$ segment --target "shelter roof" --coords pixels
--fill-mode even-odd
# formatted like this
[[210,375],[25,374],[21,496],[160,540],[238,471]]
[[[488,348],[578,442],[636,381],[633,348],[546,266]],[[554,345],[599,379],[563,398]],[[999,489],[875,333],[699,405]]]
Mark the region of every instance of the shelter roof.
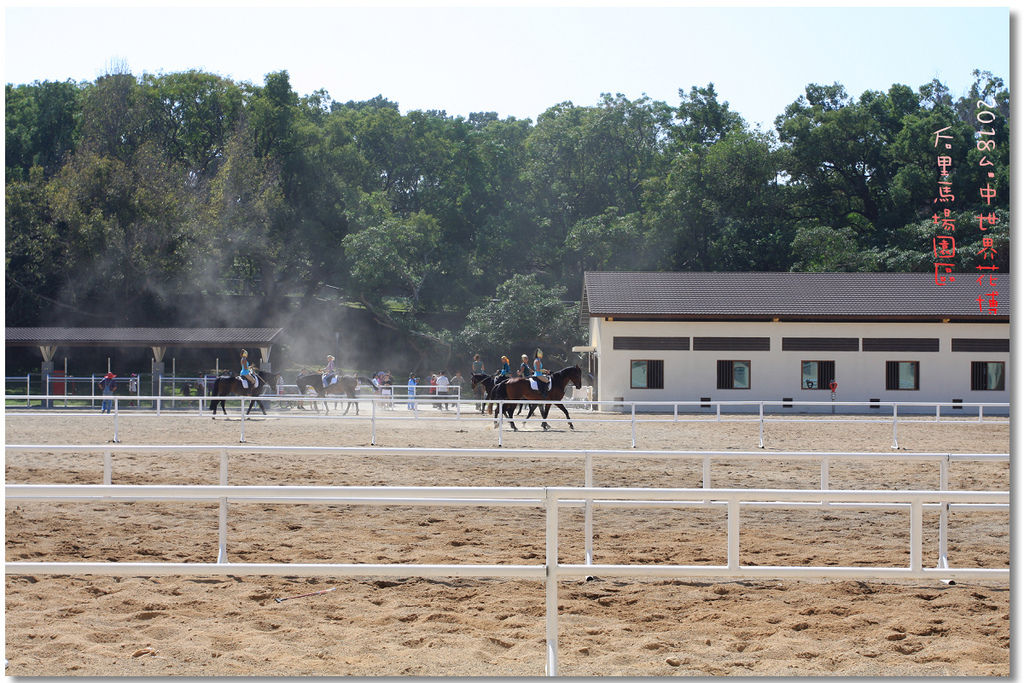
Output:
[[153,346],[210,347],[267,346],[275,342],[284,328],[161,328],[64,327],[6,327],[6,346]]
[[[980,287],[977,273],[954,273],[955,281],[938,286],[932,273],[805,273],[783,272],[586,272],[584,282],[581,316],[641,320],[674,319],[825,321],[943,321],[1008,322],[1011,305],[1010,274],[995,273],[996,287],[990,286],[987,272]],[[989,314],[987,292],[998,291],[997,315]]]

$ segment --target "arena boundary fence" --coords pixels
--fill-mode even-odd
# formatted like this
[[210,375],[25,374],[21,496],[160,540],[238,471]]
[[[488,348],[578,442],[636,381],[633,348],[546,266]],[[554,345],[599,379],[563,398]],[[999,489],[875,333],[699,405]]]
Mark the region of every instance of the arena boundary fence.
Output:
[[[221,516],[226,523],[226,502],[271,503],[336,503],[378,505],[522,505],[543,507],[545,514],[545,560],[543,565],[337,564],[265,564],[228,562],[223,546],[216,563],[84,562],[5,562],[8,575],[230,575],[464,577],[526,578],[545,581],[545,674],[558,676],[558,580],[588,577],[605,577],[774,579],[787,578],[878,579],[1009,580],[1009,569],[939,567],[932,570],[923,566],[923,509],[929,505],[960,504],[1009,505],[1009,492],[949,491],[811,491],[805,490],[524,487],[368,487],[300,486],[10,485],[4,489],[8,500],[38,500],[74,502],[107,501],[222,501]],[[746,504],[771,502],[779,504],[808,502],[910,504],[910,562],[908,567],[761,566],[740,564],[740,507]],[[565,564],[558,561],[559,508],[594,502],[636,503],[643,501],[668,503],[701,502],[710,499],[727,505],[726,565],[655,565]],[[220,543],[226,542],[222,525]]]
[[[700,401],[652,402],[594,401],[593,405],[608,405],[614,410],[596,418],[592,412],[571,419],[579,422],[630,423],[631,447],[636,448],[638,423],[693,422],[759,422],[758,447],[764,448],[765,423],[810,422],[835,422],[892,423],[892,449],[899,449],[898,430],[899,422],[912,423],[928,422],[964,425],[979,424],[1009,424],[1009,416],[985,420],[985,408],[1009,409],[1009,403],[897,402],[878,403],[860,402],[761,401]],[[411,398],[411,416],[391,406],[385,413],[383,407],[409,400],[401,397],[364,396],[353,399],[332,396],[326,401],[349,402],[370,406],[370,415],[293,414],[273,413],[274,418],[334,419],[365,420],[370,422],[371,444],[376,445],[376,430],[378,422],[413,420],[447,420],[451,417],[425,417],[418,409],[425,405],[454,404],[456,420],[484,421],[495,420],[497,427],[497,446],[502,447],[505,421],[504,411],[500,410],[504,405],[559,404],[551,401],[499,401],[499,418],[462,412],[462,401],[452,394],[420,396]],[[876,408],[887,406],[891,408],[891,416],[884,419],[850,415],[840,418],[808,414],[803,417],[774,417],[765,413],[765,407],[789,410],[793,405],[826,406],[835,404]],[[245,443],[245,426],[247,405],[253,401],[265,404],[307,402],[311,400],[310,396],[295,394],[283,394],[254,397],[224,396],[225,405],[239,405],[240,427],[239,443]],[[121,410],[121,401],[153,401],[157,415],[161,415],[161,405],[173,400],[162,396],[141,396],[119,397],[115,395],[112,415],[115,443],[119,442],[119,419],[121,415],[153,414],[151,411]],[[977,420],[941,419],[941,407],[958,410],[977,407]],[[673,407],[672,418],[638,417],[637,406]],[[715,415],[704,417],[680,417],[679,406],[715,407]],[[33,396],[5,395],[5,403],[38,400],[46,401],[63,397],[42,394]],[[176,404],[197,403],[200,416],[211,397],[173,397]],[[757,418],[722,413],[723,406],[729,408],[757,407]],[[934,418],[900,413],[900,408],[935,408]],[[59,413],[49,409],[36,412],[26,409],[21,415],[51,416]],[[551,423],[571,422],[550,412],[545,421]],[[628,418],[611,416],[623,414],[625,407],[629,407]]]
[[[698,459],[702,460],[702,489],[712,490],[712,465],[714,460],[811,460],[820,462],[819,490],[828,492],[830,464],[835,460],[891,460],[939,463],[939,491],[949,491],[949,467],[952,462],[1009,462],[1009,453],[987,454],[835,452],[683,451],[594,450],[590,449],[510,449],[497,452],[492,449],[399,447],[260,446],[259,453],[305,453],[351,455],[375,455],[384,454],[420,457],[476,457],[519,458],[553,457],[558,458],[583,457],[583,487],[595,486],[594,459],[604,457]],[[51,452],[103,452],[103,485],[113,485],[113,453],[175,452],[218,453],[220,463],[220,485],[228,485],[229,472],[228,453],[251,453],[253,449],[241,446],[188,445],[63,445],[18,444],[6,446],[6,452],[28,452],[44,450]],[[939,506],[939,567],[948,563],[948,526],[949,512],[961,506],[946,504]],[[593,512],[597,504],[588,500],[584,507],[585,564],[593,563]],[[893,507],[892,504],[866,503],[836,503],[837,507]],[[803,505],[827,507],[833,504],[823,500]],[[701,505],[714,505],[713,501],[705,499]]]

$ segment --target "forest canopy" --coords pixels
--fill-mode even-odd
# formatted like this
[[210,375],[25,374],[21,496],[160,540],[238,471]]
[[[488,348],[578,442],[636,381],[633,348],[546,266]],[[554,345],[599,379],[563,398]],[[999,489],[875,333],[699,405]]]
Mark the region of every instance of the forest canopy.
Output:
[[[982,237],[992,238],[999,271],[1009,271],[1009,90],[1001,77],[976,70],[970,92],[955,98],[940,81],[854,95],[838,83],[807,85],[766,130],[751,127],[709,83],[680,89],[678,103],[605,94],[595,104],[556,103],[532,121],[482,112],[463,117],[440,111],[408,111],[382,96],[366,101],[336,101],[324,90],[302,95],[292,89],[287,71],[269,73],[261,86],[193,71],[157,75],[107,74],[90,83],[58,82],[6,85],[6,313],[8,325],[284,325],[308,308],[357,307],[403,338],[422,340],[421,353],[499,353],[541,345],[563,356],[582,339],[577,313],[584,270],[849,271],[933,271],[936,216],[949,207],[956,222],[956,270],[973,271],[983,258]],[[939,156],[946,157],[953,202],[939,203]],[[951,147],[936,146],[935,132],[944,129]],[[977,226],[982,214],[992,217],[984,234]]]

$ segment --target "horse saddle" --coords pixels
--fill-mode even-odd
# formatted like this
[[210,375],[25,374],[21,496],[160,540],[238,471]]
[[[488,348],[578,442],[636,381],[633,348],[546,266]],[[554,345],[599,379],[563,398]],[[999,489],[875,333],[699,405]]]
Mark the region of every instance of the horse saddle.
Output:
[[532,376],[528,378],[529,380],[531,389],[535,391],[542,391],[548,387],[548,382],[551,381],[546,378],[539,380],[545,382],[545,386],[541,388],[538,384],[538,379],[537,376]]
[[322,375],[323,381],[323,385],[325,388],[336,383],[339,377],[335,374],[328,379],[327,375]]
[[259,381],[255,374],[251,374],[249,375],[239,375],[238,379],[241,383],[244,389],[249,389],[249,380],[251,380],[253,388],[258,387]]

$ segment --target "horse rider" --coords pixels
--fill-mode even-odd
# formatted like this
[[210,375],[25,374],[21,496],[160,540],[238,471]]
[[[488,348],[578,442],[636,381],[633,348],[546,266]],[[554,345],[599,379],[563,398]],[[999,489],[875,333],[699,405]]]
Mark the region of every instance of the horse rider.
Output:
[[511,373],[510,366],[510,359],[504,355],[501,358],[502,363],[501,367],[495,377],[495,384],[508,379]]
[[326,357],[327,361],[326,365],[322,371],[323,386],[326,388],[333,382],[336,373],[335,368],[335,359],[333,355],[328,354]]
[[538,348],[535,355],[532,365],[533,375],[536,380],[541,390],[542,395],[546,397],[550,388],[551,379],[549,371],[544,369],[543,364],[543,351]]
[[247,350],[243,349],[241,352],[240,364],[241,363],[240,377],[244,382],[251,381],[254,389],[258,386],[259,381],[257,375],[253,372],[249,363]]

